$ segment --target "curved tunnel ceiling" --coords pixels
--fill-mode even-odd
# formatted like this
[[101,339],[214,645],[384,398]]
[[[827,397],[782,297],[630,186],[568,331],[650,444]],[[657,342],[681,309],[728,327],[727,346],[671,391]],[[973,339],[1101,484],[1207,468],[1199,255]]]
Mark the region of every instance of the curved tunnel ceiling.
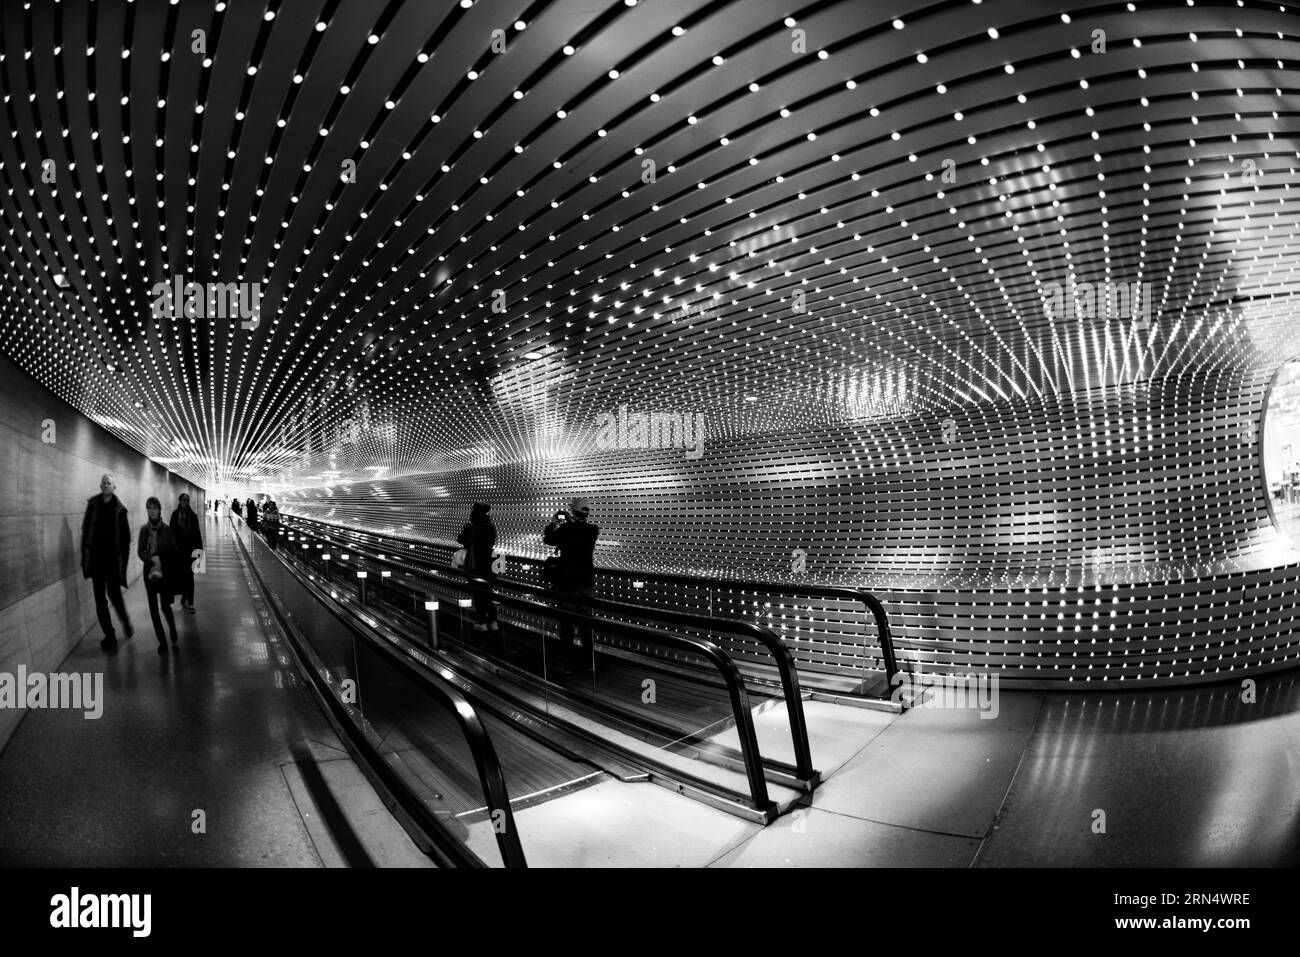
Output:
[[[941,410],[1018,397],[1047,397],[1159,376],[1273,369],[1294,346],[1300,109],[1297,7],[1283,3],[986,3],[594,2],[119,2],[6,3],[0,16],[0,348],[66,400],[156,460],[199,483],[312,485],[335,476],[391,476],[589,450],[597,415],[625,403],[705,414],[711,435],[736,436]],[[256,319],[157,315],[158,283],[259,283],[262,307]],[[1048,313],[1043,301],[1070,282],[1150,285],[1149,314],[1091,318]]]

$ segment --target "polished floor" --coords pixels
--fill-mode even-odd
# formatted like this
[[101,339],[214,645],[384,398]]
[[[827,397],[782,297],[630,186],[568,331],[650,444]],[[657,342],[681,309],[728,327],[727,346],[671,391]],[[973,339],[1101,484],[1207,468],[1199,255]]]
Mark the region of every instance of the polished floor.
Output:
[[205,520],[207,573],[196,577],[195,615],[175,610],[180,641],[168,657],[159,657],[142,587],[136,582],[125,594],[136,635],[111,655],[101,651],[97,626],[59,668],[64,672],[104,672],[104,711],[99,720],[85,720],[79,711],[30,711],[0,756],[0,864],[34,866],[318,866],[425,863],[423,858],[370,789],[290,662],[260,600],[254,599],[226,521]]
[[1001,694],[998,717],[984,720],[976,710],[914,709],[893,721],[828,779],[803,808],[723,853],[714,864],[736,866],[1214,867],[1300,865],[1300,677],[1286,673],[1259,679],[1251,704],[1241,684],[1128,694]]
[[[1285,674],[1259,679],[1255,703],[1245,703],[1240,684],[1131,694],[1002,693],[997,718],[981,718],[977,710],[912,709],[900,716],[858,710],[850,723],[836,718],[842,707],[808,713],[814,762],[825,773],[822,787],[765,829],[700,805],[686,805],[663,789],[605,783],[570,798],[523,810],[515,815],[531,865],[559,866],[866,867],[1291,867],[1300,865],[1300,676]],[[770,711],[759,720],[779,720],[780,711]],[[485,846],[491,835],[483,832],[474,841]]]
[[[901,715],[810,701],[807,714],[815,764],[824,774],[823,786],[766,829],[651,784],[609,781],[515,810],[523,846],[532,866],[975,866],[1300,866],[1300,673],[1263,676],[1249,689],[1238,683],[1179,690],[1062,694],[1002,692],[994,718],[975,710],[915,708]],[[111,656],[99,650],[97,632],[88,636],[61,667],[65,671],[105,671],[106,706],[101,720],[84,721],[79,712],[30,712],[0,757],[0,865],[334,866],[428,864],[376,799],[297,675],[224,523],[208,522],[208,571],[197,583],[197,616],[179,614],[180,644],[174,655],[159,658],[139,587],[127,593],[138,634]],[[786,741],[783,708],[755,715],[765,749]],[[491,859],[492,832],[486,823],[470,827],[470,843]]]

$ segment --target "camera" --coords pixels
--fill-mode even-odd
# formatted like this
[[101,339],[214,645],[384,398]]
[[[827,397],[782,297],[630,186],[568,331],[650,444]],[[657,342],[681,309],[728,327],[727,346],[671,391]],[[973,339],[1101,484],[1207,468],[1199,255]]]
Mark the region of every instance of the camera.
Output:
[[553,521],[567,521],[568,517],[567,513],[562,510],[561,511],[557,511],[553,517]]

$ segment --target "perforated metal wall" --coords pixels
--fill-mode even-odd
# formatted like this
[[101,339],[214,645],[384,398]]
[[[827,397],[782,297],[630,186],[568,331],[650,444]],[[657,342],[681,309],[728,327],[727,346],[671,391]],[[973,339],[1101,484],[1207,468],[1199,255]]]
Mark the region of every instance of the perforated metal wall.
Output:
[[1193,681],[1296,664],[1300,646],[1293,633],[1300,556],[1270,523],[1260,474],[1257,424],[1268,379],[1242,371],[1208,381],[1191,377],[1077,393],[1066,398],[993,404],[951,416],[955,429],[921,417],[765,436],[727,443],[694,463],[675,451],[611,451],[586,458],[296,492],[284,497],[287,511],[369,530],[451,543],[475,499],[493,503],[503,549],[541,556],[539,529],[573,493],[590,497],[603,534],[598,561],[610,567],[697,574],[705,581],[758,580],[789,584],[747,599],[734,588],[688,599],[677,589],[628,591],[626,583],[604,585],[630,600],[680,601],[765,621],[792,640],[805,668],[852,672],[876,652],[862,637],[863,610],[852,603],[798,600],[800,582],[872,585],[887,604],[904,662],[934,673],[995,669],[1006,679],[1044,686],[1086,681]]

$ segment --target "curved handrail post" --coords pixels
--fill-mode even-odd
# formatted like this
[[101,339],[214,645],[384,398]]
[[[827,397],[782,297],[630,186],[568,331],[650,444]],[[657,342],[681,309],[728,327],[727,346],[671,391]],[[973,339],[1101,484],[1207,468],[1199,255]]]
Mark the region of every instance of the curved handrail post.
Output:
[[[475,762],[481,786],[488,801],[489,819],[503,860],[507,867],[527,867],[502,769],[497,759],[486,728],[471,704],[457,691],[452,708],[467,739],[471,744],[470,750]],[[486,742],[491,751],[491,761],[483,749],[472,745],[478,741]],[[498,828],[497,814],[503,814],[504,827]]]
[[768,648],[778,661],[778,669],[786,702],[795,754],[797,775],[814,787],[819,781],[819,776],[813,767],[809,735],[796,665],[790,648],[773,633],[776,643]]
[[[602,608],[616,612],[638,614],[651,620],[689,625],[721,632],[747,633],[766,647],[775,661],[787,707],[797,774],[815,787],[817,774],[813,769],[808,731],[797,670],[792,653],[784,641],[767,627],[756,623],[724,618],[707,618],[692,614],[614,601],[593,596],[580,596],[580,602],[591,608]],[[508,587],[519,587],[516,583],[510,582]]]
[[887,614],[882,603],[870,592],[855,588],[855,592],[873,614],[875,621],[885,669],[887,686],[892,688],[894,676],[898,671],[897,661]]
[[767,793],[766,780],[762,772],[758,741],[746,691],[738,669],[732,659],[711,643],[701,643],[701,646],[716,652],[715,662],[723,676],[737,721],[737,731],[752,797],[758,809],[767,812],[771,803]]

